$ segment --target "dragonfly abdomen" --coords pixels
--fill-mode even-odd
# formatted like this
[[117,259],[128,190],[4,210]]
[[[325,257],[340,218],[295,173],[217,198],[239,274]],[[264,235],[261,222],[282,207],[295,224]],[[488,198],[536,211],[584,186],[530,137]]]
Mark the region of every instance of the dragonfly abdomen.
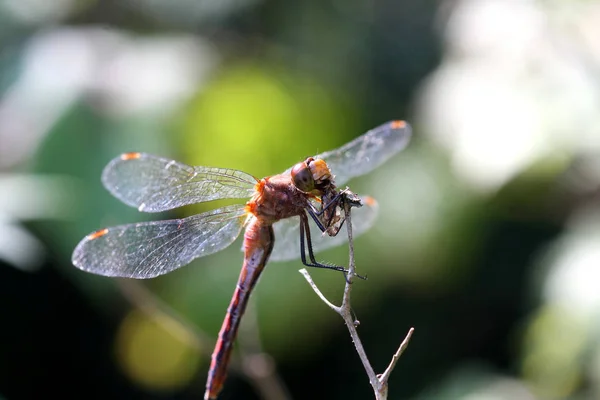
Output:
[[216,399],[223,386],[225,379],[234,341],[237,335],[240,321],[248,302],[251,293],[266,263],[274,245],[274,235],[272,226],[268,224],[262,224],[258,219],[254,219],[248,224],[244,237],[244,263],[231,301],[220,331],[218,340],[211,358],[211,364],[206,385],[205,400]]

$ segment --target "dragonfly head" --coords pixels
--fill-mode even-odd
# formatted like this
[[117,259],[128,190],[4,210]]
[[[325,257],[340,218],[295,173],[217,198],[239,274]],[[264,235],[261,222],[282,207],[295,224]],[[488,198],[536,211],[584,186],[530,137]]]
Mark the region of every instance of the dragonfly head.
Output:
[[308,193],[316,191],[321,192],[324,188],[333,184],[333,178],[330,170],[325,161],[320,159],[314,159],[311,156],[304,161],[297,164],[291,169],[291,175],[295,186],[300,190]]

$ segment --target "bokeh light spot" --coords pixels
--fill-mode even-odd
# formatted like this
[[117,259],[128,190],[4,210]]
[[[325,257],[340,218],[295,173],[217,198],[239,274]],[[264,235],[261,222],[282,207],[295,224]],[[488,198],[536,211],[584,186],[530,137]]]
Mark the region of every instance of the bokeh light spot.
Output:
[[153,390],[174,390],[187,385],[194,376],[199,364],[200,359],[192,347],[175,336],[159,323],[137,310],[133,310],[123,320],[117,335],[116,345],[118,361],[125,372],[132,380],[143,386]]
[[522,367],[522,374],[525,381],[529,383],[534,391],[543,398],[549,399],[556,398],[565,398],[576,390],[581,380],[582,371],[579,360],[582,356],[587,342],[588,321],[584,317],[580,316],[568,309],[556,306],[548,306],[541,309],[537,315],[533,318],[526,330],[525,339],[525,349]]

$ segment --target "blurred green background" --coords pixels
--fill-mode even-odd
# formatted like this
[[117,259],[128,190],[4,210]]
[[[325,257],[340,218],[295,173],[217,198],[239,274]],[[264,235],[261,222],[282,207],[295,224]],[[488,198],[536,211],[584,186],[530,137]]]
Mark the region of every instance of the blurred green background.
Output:
[[[581,0],[334,1],[204,0],[1,0],[0,11],[0,396],[7,399],[49,398],[201,399],[210,355],[241,266],[240,240],[227,250],[150,281],[115,280],[82,272],[71,265],[70,255],[81,237],[103,226],[188,215],[207,209],[212,205],[191,206],[163,215],[142,214],[111,197],[99,181],[102,169],[114,156],[127,151],[151,152],[192,164],[238,168],[260,177],[280,172],[307,156],[339,146],[389,119],[406,119],[415,131],[409,147],[372,173],[348,183],[355,192],[377,197],[381,213],[375,226],[355,242],[358,271],[370,279],[354,283],[353,308],[361,323],[359,332],[375,370],[382,373],[411,325],[416,333],[390,379],[389,399],[600,399],[600,2]],[[270,263],[257,286],[238,341],[236,359],[221,399],[286,398],[260,383],[279,381],[290,399],[373,399],[371,388],[341,319],[319,300],[298,272],[301,262]],[[310,271],[330,300],[339,302],[344,281],[338,273]],[[320,259],[346,265],[348,251],[344,246],[319,254]]]

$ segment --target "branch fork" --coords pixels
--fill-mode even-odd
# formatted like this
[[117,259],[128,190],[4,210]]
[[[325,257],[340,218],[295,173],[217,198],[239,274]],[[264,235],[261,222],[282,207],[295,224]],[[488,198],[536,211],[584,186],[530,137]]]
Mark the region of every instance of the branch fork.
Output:
[[410,328],[407,334],[397,350],[385,371],[381,374],[376,374],[371,365],[365,351],[357,331],[358,324],[353,315],[351,307],[351,296],[352,280],[356,273],[353,243],[351,216],[351,207],[357,205],[343,201],[346,221],[346,227],[348,235],[349,251],[349,263],[347,277],[341,305],[337,306],[328,300],[316,285],[306,269],[301,269],[300,272],[320,299],[328,306],[342,317],[346,325],[357,353],[362,362],[377,400],[383,400],[387,399],[388,389],[388,381],[392,371],[400,357],[407,347],[415,328]]

